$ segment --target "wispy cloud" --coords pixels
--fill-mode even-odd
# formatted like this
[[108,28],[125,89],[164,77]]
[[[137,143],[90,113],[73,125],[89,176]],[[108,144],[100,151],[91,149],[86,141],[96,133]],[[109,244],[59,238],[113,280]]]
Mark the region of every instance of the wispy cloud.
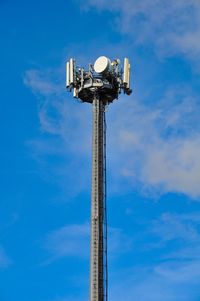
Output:
[[87,224],[79,225],[73,224],[75,225],[71,225],[65,226],[57,230],[55,230],[48,234],[45,240],[44,247],[48,252],[50,256],[49,262],[51,262],[64,257],[71,256],[69,257],[74,257],[87,258],[89,253],[89,246],[88,242],[89,236],[89,225]]
[[[53,231],[48,234],[45,239],[43,247],[49,255],[49,259],[43,263],[48,264],[56,260],[61,259],[65,257],[76,257],[84,259],[88,259],[90,251],[90,228],[89,224],[74,224],[72,225],[68,225],[61,228]],[[130,251],[131,247],[131,239],[125,235],[121,229],[111,227],[108,231],[109,240],[108,244],[108,248],[109,252],[113,258],[122,254],[125,252]]]
[[[60,86],[57,81],[56,76],[55,78],[53,77],[54,73],[55,70],[49,69],[45,70],[45,72],[40,70],[32,69],[26,71],[23,78],[24,84],[31,88],[33,92],[39,94],[43,96],[48,96],[53,94],[55,95],[59,93],[61,87]],[[59,70],[58,69],[56,73],[57,75],[59,74]],[[54,80],[50,81],[49,80],[50,78]]]
[[[42,71],[32,69],[25,72],[23,80],[25,85],[31,89],[33,93],[37,96],[40,127],[42,133],[47,133],[60,138],[65,147],[64,152],[68,151],[77,150],[79,140],[80,128],[86,128],[90,126],[90,116],[90,111],[87,106],[81,106],[81,104],[71,100],[71,94],[67,93],[64,84],[64,70],[59,68],[55,69],[49,69]],[[82,151],[88,151],[89,147],[88,143],[85,143],[79,146],[79,153]],[[89,131],[82,131],[81,137],[85,140],[89,137]]]
[[[155,220],[148,221],[146,225],[146,230],[142,232],[142,236],[147,235],[151,241],[157,240],[157,246],[150,243],[148,246],[145,236],[143,243],[147,247],[145,251],[141,248],[143,256],[146,251],[146,257],[152,256],[152,249],[157,248],[159,243],[160,251],[155,252],[151,261],[141,263],[137,256],[135,263],[126,268],[122,268],[111,265],[109,269],[110,273],[109,292],[109,296],[110,300],[115,300],[116,296],[120,300],[126,299],[131,301],[135,298],[144,301],[198,301],[200,264],[199,249],[200,235],[199,231],[200,221],[200,214],[191,212],[182,214],[164,213]],[[79,225],[70,225],[63,227],[48,234],[46,238],[46,250],[51,254],[49,263],[54,260],[68,256],[75,256],[81,258],[88,258],[89,250],[89,224],[81,224]],[[114,232],[114,242],[112,252],[124,247],[127,236],[119,229],[113,229],[110,234],[110,239],[112,240],[111,236]],[[135,252],[133,246],[134,242],[131,237],[131,247],[127,252]],[[55,301],[71,300],[71,298],[57,297]],[[181,242],[179,248],[175,247],[173,252],[173,248],[174,242]]]
[[133,1],[129,0],[122,4],[120,0],[115,0],[111,2],[104,0],[88,0],[86,1],[78,0],[84,10],[95,8],[99,11],[109,11],[113,14],[114,26],[118,30],[131,36],[134,44],[148,44],[154,47],[155,51],[166,55],[178,53],[185,55],[195,60],[199,58],[200,54],[200,44],[199,40],[200,30],[200,3],[196,0],[179,0],[175,1],[147,0],[143,1],[137,0]]
[[198,288],[199,268],[199,262],[191,264],[189,263],[180,264],[172,263],[166,263],[162,265],[151,267],[144,267],[139,269],[135,268],[136,269],[128,270],[124,271],[124,274],[120,270],[121,277],[124,275],[123,281],[119,279],[116,283],[111,286],[110,291],[110,300],[114,301],[117,297],[120,301],[125,299],[131,301],[135,299],[145,301],[194,301],[198,300],[199,292]]
[[153,222],[150,231],[153,236],[156,243],[151,245],[152,248],[159,248],[165,250],[166,252],[163,258],[165,260],[180,262],[180,261],[191,264],[200,262],[200,234],[199,230],[200,224],[200,215],[197,213],[180,214],[176,214],[164,213],[157,220]]
[[4,249],[1,245],[0,247],[0,269],[2,268],[6,268],[10,266],[12,263],[11,259],[9,258]]
[[[167,89],[159,99],[152,100],[151,104],[145,104],[144,98],[123,100],[123,105],[117,102],[108,113],[108,122],[113,125],[108,132],[108,148],[115,150],[109,158],[113,181],[113,186],[119,187],[119,181],[129,179],[132,184],[142,183],[145,192],[161,193],[172,192],[183,193],[197,200],[200,194],[199,178],[200,174],[200,158],[199,154],[200,142],[200,129],[199,122],[200,106],[197,97],[187,86],[175,86]],[[89,162],[91,145],[91,115],[90,108],[84,104],[77,109],[77,102],[68,101],[64,89],[56,88],[48,69],[47,74],[41,76],[35,71],[28,72],[24,80],[26,84],[40,95],[39,118],[42,133],[52,134],[53,140],[44,136],[33,140],[28,143],[36,153],[44,158],[50,152],[63,157],[73,153],[73,161],[82,164],[84,157],[85,162]],[[80,143],[80,135],[83,142],[85,143]],[[82,171],[79,167],[76,172]],[[37,80],[34,78],[37,73]]]
[[[153,234],[158,236],[162,241],[166,243],[175,239],[176,239],[180,240],[184,242],[186,241],[195,244],[200,239],[200,235],[197,228],[197,225],[200,224],[200,220],[196,221],[194,218],[193,214],[189,215],[181,215],[166,213],[165,213],[161,215],[161,216],[158,220],[153,223],[153,226],[151,230]],[[197,217],[200,218],[200,216]]]
[[[143,233],[144,237],[146,235],[150,238],[151,242],[157,240],[157,246],[150,243],[146,245],[146,238],[144,238],[146,257],[151,256],[154,249],[154,253],[151,262],[140,264],[140,261],[135,262],[134,266],[112,272],[110,292],[110,299],[114,301],[117,296],[119,301],[125,298],[130,301],[134,298],[144,301],[180,301],[184,300],[190,301],[194,301],[198,300],[199,294],[199,274],[200,262],[199,251],[200,235],[199,231],[200,219],[200,215],[196,213],[180,214],[164,213],[157,219],[146,225],[148,231]],[[160,248],[158,251],[153,248]]]
[[[89,179],[89,169],[87,172],[84,167],[89,160],[91,140],[89,135],[90,131],[89,129],[91,125],[90,118],[90,111],[88,106],[83,106],[75,101],[73,102],[66,92],[64,84],[64,69],[56,68],[58,69],[48,69],[43,71],[35,70],[30,70],[25,72],[23,80],[25,85],[29,87],[36,96],[38,107],[38,111],[40,130],[40,135],[26,142],[32,156],[37,160],[40,167],[42,177],[49,178],[53,177],[56,182],[63,190],[65,197],[77,195],[81,191],[88,188],[86,183]],[[58,162],[56,166],[52,164],[49,159],[50,158],[59,158]],[[76,185],[77,176],[79,179],[79,186]],[[63,182],[70,184],[64,188]],[[80,135],[84,142],[80,144]],[[86,176],[88,172],[88,177]]]
[[170,89],[162,96],[162,100],[152,102],[151,105],[145,105],[143,101],[137,100],[131,101],[124,100],[124,104],[119,111],[118,105],[113,106],[110,115],[112,126],[109,131],[108,144],[110,148],[119,149],[108,159],[112,160],[113,174],[115,169],[118,168],[116,173],[126,177],[136,184],[140,181],[147,190],[152,188],[158,191],[159,193],[172,192],[184,193],[194,198],[198,198],[200,194],[199,178],[200,174],[200,160],[199,156],[200,136],[200,129],[198,119],[200,108],[197,97],[188,91],[179,87],[175,87]]

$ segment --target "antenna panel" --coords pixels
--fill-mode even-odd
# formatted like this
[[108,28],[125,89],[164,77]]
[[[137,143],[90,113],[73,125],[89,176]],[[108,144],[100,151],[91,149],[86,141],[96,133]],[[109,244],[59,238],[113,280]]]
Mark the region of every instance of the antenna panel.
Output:
[[68,61],[66,64],[66,87],[68,88],[70,85],[70,64]]
[[69,62],[69,77],[70,85],[73,85],[74,83],[74,70],[75,72],[74,68],[75,70],[74,65],[74,60],[71,58]]
[[130,86],[130,67],[129,60],[130,59],[126,58],[124,60],[124,71],[123,82],[126,86],[126,88],[129,88]]
[[128,88],[130,89],[130,72],[131,66],[129,62],[129,81],[127,87]]

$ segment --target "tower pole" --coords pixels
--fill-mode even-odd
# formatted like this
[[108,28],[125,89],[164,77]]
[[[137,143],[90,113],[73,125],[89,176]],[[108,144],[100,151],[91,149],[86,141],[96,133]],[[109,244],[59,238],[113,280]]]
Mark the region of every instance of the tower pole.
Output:
[[106,133],[105,128],[105,106],[102,100],[101,101],[97,92],[94,96],[92,105],[93,107],[93,123],[92,146],[92,184],[91,207],[91,237],[90,270],[90,301],[107,301],[107,235],[105,212],[105,142],[105,137]]
[[122,91],[129,96],[132,92],[130,85],[130,64],[128,58],[124,58],[124,69],[119,70],[120,60],[116,59],[112,61],[108,58],[104,56],[100,56],[94,63],[89,65],[88,71],[83,68],[77,67],[75,59],[71,58],[66,64],[66,87],[68,91],[73,91],[73,96],[81,101],[92,104],[93,112],[92,154],[92,182],[91,205],[91,230],[90,253],[90,301],[108,301],[108,286],[107,241],[107,223],[106,200],[106,132],[105,107],[113,102],[119,95]]

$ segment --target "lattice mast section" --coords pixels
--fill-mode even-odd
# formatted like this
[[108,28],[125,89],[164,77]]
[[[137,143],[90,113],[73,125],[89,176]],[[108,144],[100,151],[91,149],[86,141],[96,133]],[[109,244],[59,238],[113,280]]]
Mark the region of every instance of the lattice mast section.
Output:
[[92,182],[91,205],[91,231],[90,254],[90,301],[108,301],[108,277],[107,254],[107,238],[106,181],[106,130],[105,107],[112,103],[114,99],[117,99],[122,90],[128,96],[132,92],[130,88],[130,64],[127,58],[124,59],[124,70],[119,68],[120,61],[118,59],[111,61],[107,57],[103,56],[97,59],[94,65],[90,64],[87,72],[84,68],[76,67],[75,59],[70,59],[66,65],[66,86],[69,91],[73,90],[73,96],[79,99],[83,102],[87,102],[92,104],[93,112],[92,148]]
[[97,300],[102,301],[107,300],[107,285],[106,272],[104,275],[104,270],[107,271],[107,258],[107,248],[105,240],[106,235],[106,231],[105,227],[107,227],[105,213],[106,215],[105,200],[105,177],[104,154],[104,147],[105,135],[106,135],[104,127],[104,114],[105,106],[96,94],[93,101],[93,127],[92,150],[92,187],[91,210],[91,252],[90,261],[90,300],[95,301]]

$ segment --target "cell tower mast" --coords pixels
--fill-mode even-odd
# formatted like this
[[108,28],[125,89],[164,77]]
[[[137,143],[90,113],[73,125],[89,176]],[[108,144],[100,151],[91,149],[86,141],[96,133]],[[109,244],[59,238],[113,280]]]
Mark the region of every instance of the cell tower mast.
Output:
[[106,201],[106,134],[105,111],[105,107],[117,99],[122,90],[128,96],[132,92],[130,88],[130,64],[127,58],[124,59],[124,70],[119,69],[120,61],[117,59],[111,62],[109,58],[102,56],[95,61],[94,65],[90,64],[87,71],[82,68],[76,67],[75,59],[71,58],[66,65],[66,87],[69,91],[73,91],[73,96],[83,102],[91,103],[93,107],[93,120],[92,143],[92,183],[91,206],[91,232],[90,255],[90,301],[107,301],[108,297],[107,246],[107,224]]

